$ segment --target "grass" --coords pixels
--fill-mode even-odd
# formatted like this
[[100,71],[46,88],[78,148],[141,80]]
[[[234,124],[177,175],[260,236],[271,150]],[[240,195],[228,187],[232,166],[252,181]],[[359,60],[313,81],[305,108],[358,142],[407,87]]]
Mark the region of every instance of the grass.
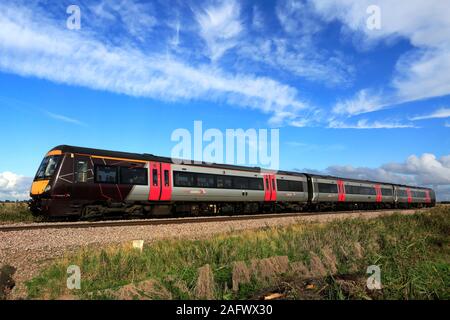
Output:
[[35,219],[28,208],[28,203],[0,203],[0,223],[23,222],[31,222]]
[[[57,261],[27,283],[29,298],[52,299],[72,294],[81,299],[153,298],[192,299],[207,297],[218,299],[242,299],[257,298],[272,292],[280,292],[287,299],[450,299],[450,252],[449,248],[450,220],[450,207],[437,207],[428,212],[409,215],[396,214],[375,219],[347,219],[324,224],[310,223],[240,232],[233,232],[202,240],[164,240],[147,244],[141,253],[127,245],[102,248],[87,248]],[[366,270],[369,265],[380,265],[382,290],[369,291],[365,288],[367,276]],[[67,267],[74,264],[81,268],[81,290],[66,290]],[[286,256],[291,266],[277,272],[285,259],[279,256]],[[292,267],[295,263],[308,269],[303,271]],[[233,281],[240,280],[237,290],[232,290]],[[235,265],[238,261],[242,261],[240,274]],[[207,265],[210,274],[198,270]],[[129,288],[124,286],[135,282],[135,287]],[[146,283],[151,278],[153,285]],[[272,272],[273,277],[266,276]]]

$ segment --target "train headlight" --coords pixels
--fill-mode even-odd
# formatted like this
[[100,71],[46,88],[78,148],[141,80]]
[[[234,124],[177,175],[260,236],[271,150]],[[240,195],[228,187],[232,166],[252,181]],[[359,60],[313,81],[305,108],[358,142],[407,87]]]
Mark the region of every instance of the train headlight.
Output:
[[44,190],[44,192],[49,192],[51,189],[51,185],[47,185]]

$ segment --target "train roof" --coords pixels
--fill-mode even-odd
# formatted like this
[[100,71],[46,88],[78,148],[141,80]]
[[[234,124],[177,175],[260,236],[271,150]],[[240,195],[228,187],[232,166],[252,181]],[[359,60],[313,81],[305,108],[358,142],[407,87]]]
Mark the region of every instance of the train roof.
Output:
[[[60,145],[53,148],[52,150],[60,150],[64,153],[71,153],[92,155],[119,158],[123,158],[132,160],[151,161],[182,164],[198,166],[205,166],[215,168],[231,170],[235,170],[255,172],[260,172],[265,171],[270,172],[275,170],[267,170],[260,167],[253,167],[225,164],[211,163],[180,159],[173,159],[169,157],[164,157],[146,153],[135,153],[115,151],[99,149],[65,145]],[[328,179],[340,179],[348,181],[363,183],[382,184],[388,184],[403,187],[422,189],[432,189],[430,188],[406,185],[387,182],[360,179],[346,178],[328,175],[312,174],[305,172],[305,173],[290,171],[279,170],[275,172],[280,175],[307,176]]]

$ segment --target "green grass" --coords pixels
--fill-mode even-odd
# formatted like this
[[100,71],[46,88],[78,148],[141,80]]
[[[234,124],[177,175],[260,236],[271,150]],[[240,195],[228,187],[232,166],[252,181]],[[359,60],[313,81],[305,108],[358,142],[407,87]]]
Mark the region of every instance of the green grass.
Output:
[[[214,277],[214,299],[245,299],[257,297],[262,294],[275,291],[282,292],[286,298],[361,299],[450,299],[450,254],[449,245],[450,223],[450,207],[437,207],[427,213],[404,215],[396,214],[375,219],[349,219],[322,224],[312,223],[223,234],[204,240],[163,240],[145,245],[142,254],[126,246],[99,248],[87,248],[57,261],[27,283],[30,298],[56,298],[69,294],[83,299],[92,298],[112,298],[101,291],[149,279],[157,280],[174,299],[195,299],[199,268],[207,264],[211,266]],[[277,256],[288,256],[290,262],[301,262],[312,270],[308,279],[290,271],[279,274],[269,280],[253,275],[249,283],[241,284],[237,292],[231,291],[233,276],[233,262],[244,261],[249,267],[252,259],[272,258]],[[324,248],[329,248],[335,257],[337,270],[336,274],[318,275],[311,266],[311,256],[315,254],[324,262]],[[380,266],[383,289],[375,292],[365,291],[366,268],[374,264]],[[71,263],[81,267],[81,290],[66,290],[66,269]],[[314,289],[310,292],[305,290],[306,283],[315,283]],[[156,299],[166,296],[153,292],[149,296]],[[360,246],[359,255],[354,246]],[[343,280],[349,278],[354,282]]]
[[24,203],[0,203],[0,223],[21,222],[31,222],[35,219],[28,208],[28,204]]

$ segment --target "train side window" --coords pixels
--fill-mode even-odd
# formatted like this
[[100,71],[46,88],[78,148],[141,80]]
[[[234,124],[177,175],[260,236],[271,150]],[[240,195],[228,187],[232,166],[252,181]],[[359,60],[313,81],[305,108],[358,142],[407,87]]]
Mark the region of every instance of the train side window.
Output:
[[206,174],[195,174],[196,176],[196,187],[207,188],[215,188],[216,184],[214,175]]
[[299,192],[303,192],[303,183],[300,181],[288,180],[284,180],[278,179],[277,182],[277,187],[278,191],[282,191]]
[[382,195],[387,196],[392,196],[392,190],[393,189],[383,188],[381,190]]
[[193,187],[194,185],[194,178],[192,174],[192,173],[176,171],[173,172],[174,178],[174,186],[179,187]]
[[233,185],[234,189],[248,189],[249,187],[248,179],[244,177],[233,177]]
[[152,177],[153,175],[152,180],[153,186],[158,186],[158,170],[156,169],[152,169]]
[[147,185],[148,183],[148,172],[146,168],[137,168],[121,167],[120,170],[120,180],[121,184],[143,185]]
[[118,171],[116,166],[96,165],[95,168],[95,183],[110,183],[117,184],[118,182],[118,176],[117,171]]
[[164,170],[164,184],[165,186],[169,186],[169,170]]
[[231,177],[225,176],[217,176],[217,188],[230,189],[232,189],[233,188],[232,179]]
[[283,180],[277,179],[277,187],[278,191],[289,191],[289,184],[287,180]]
[[289,181],[289,187],[290,191],[303,192],[303,183],[300,181]]
[[77,161],[76,168],[76,182],[81,182],[79,183],[87,182],[88,165],[87,161]]
[[249,185],[249,189],[252,190],[264,190],[263,178],[250,178]]
[[318,183],[319,194],[320,193],[338,193],[338,191],[337,184],[325,183]]

